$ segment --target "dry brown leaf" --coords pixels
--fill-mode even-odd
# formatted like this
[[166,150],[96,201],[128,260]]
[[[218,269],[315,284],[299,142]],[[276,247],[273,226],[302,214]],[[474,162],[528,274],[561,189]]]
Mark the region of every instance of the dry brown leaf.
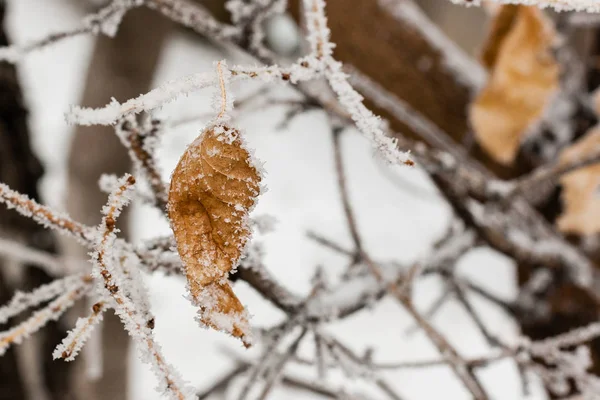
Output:
[[516,18],[519,8],[517,5],[504,5],[496,8],[487,39],[482,51],[481,60],[484,67],[490,72],[496,64],[502,43],[513,29]]
[[470,107],[469,116],[478,143],[494,160],[508,166],[514,162],[522,139],[528,128],[540,118],[559,85],[559,67],[552,54],[552,49],[555,39],[555,33],[551,21],[538,8],[519,5],[503,5],[494,18],[491,31],[483,52],[483,62],[490,72],[490,77],[487,84]]
[[[600,181],[600,164],[595,164],[590,166],[576,170],[561,177],[561,183],[563,187],[562,196],[564,211],[557,221],[558,228],[565,233],[584,235],[590,235],[600,232],[600,195],[599,191]],[[563,151],[560,157],[560,163],[566,163],[576,160],[580,160],[587,155],[591,156],[600,146],[600,128],[596,127],[590,130],[585,136]]]
[[239,131],[224,124],[219,123],[208,128],[186,149],[173,174],[169,194],[168,211],[177,244],[177,248],[184,265],[189,288],[193,300],[200,308],[200,320],[208,326],[231,334],[241,339],[247,347],[250,343],[248,317],[244,307],[233,292],[227,279],[229,272],[236,266],[244,247],[250,236],[247,220],[249,211],[254,205],[259,192],[260,176],[243,144]]

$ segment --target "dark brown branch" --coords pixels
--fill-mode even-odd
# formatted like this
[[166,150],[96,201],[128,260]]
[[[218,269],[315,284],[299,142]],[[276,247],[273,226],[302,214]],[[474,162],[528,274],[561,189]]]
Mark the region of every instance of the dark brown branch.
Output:
[[556,183],[560,177],[569,173],[588,166],[596,164],[600,162],[600,147],[594,151],[579,158],[575,158],[567,162],[563,162],[557,161],[540,167],[528,174],[506,185],[514,184],[504,196],[504,201],[509,201],[518,195],[522,195],[526,198],[530,198],[529,193],[538,190],[540,185],[546,182],[551,182]]

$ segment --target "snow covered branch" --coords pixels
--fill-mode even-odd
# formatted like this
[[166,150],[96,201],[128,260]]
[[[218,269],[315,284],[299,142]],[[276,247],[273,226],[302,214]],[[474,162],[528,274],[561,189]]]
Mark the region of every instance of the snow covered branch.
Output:
[[[91,288],[91,278],[88,276],[80,277],[67,278],[62,281],[54,282],[29,294],[17,294],[9,305],[2,308],[3,318],[7,318],[24,310],[25,306],[34,306],[48,299],[58,295],[58,297],[40,310],[35,312],[32,316],[20,324],[4,332],[0,332],[0,355],[3,355],[11,345],[18,344],[47,324],[50,320],[56,320],[80,298],[86,294]],[[20,305],[22,301],[26,305]],[[59,287],[60,291],[56,292]]]
[[90,283],[90,278],[83,275],[74,275],[55,280],[52,282],[41,286],[29,293],[25,293],[17,291],[9,303],[0,308],[0,324],[4,324],[11,318],[30,308],[37,306],[40,304],[53,299],[64,293],[77,288],[84,282]]
[[[81,125],[110,125],[127,116],[137,114],[146,111],[151,111],[190,93],[216,85],[217,77],[215,71],[199,73],[171,81],[137,98],[128,100],[122,104],[113,99],[109,104],[102,108],[97,109],[74,106],[66,114],[67,123]],[[293,83],[313,79],[316,72],[302,60],[300,62],[289,67],[270,66],[266,67],[254,67],[234,66],[229,69],[232,82],[250,79],[256,79],[264,82],[283,81],[289,81]]]
[[[246,79],[257,79],[269,82],[274,80],[285,81],[295,84],[325,76],[341,104],[356,124],[360,132],[372,141],[384,159],[392,163],[411,164],[409,156],[398,149],[396,141],[385,134],[382,128],[382,121],[363,105],[362,96],[355,91],[348,81],[348,77],[342,71],[342,64],[332,58],[332,51],[334,46],[329,39],[330,34],[324,9],[325,5],[323,1],[305,1],[304,7],[308,30],[307,39],[311,46],[311,51],[309,55],[298,60],[288,68],[275,65],[264,67],[234,67],[229,70],[232,76],[232,81]],[[216,81],[214,72],[200,73],[169,82],[154,90],[122,104],[114,100],[105,107],[97,109],[74,107],[66,114],[66,119],[69,124],[89,125],[100,124],[109,125],[126,116],[155,109],[188,93],[214,85]]]
[[53,229],[59,232],[70,236],[87,245],[93,243],[94,233],[92,229],[71,219],[68,215],[63,214],[39,204],[26,196],[13,190],[5,184],[0,183],[0,202],[6,205],[8,209],[14,209],[20,214],[33,220],[44,227]]
[[66,361],[73,361],[79,353],[95,327],[102,321],[104,312],[109,308],[104,300],[93,304],[92,311],[87,318],[78,318],[75,327],[71,330],[66,338],[58,345],[53,353],[53,358],[56,359],[62,358]]
[[167,188],[163,181],[154,156],[159,139],[160,121],[150,121],[147,117],[141,125],[134,117],[128,117],[116,125],[116,133],[124,147],[127,149],[130,157],[136,170],[136,175],[143,176],[149,184],[152,191],[153,203],[161,210],[166,209],[168,199]]
[[[130,175],[126,175],[121,179],[119,188],[109,196],[109,200],[103,211],[104,216],[99,229],[100,235],[97,250],[91,257],[95,265],[94,276],[98,281],[99,291],[103,297],[112,299],[111,305],[122,321],[126,329],[137,344],[141,359],[145,362],[150,364],[161,385],[156,390],[168,395],[171,399],[182,400],[195,398],[193,389],[189,388],[174,368],[166,362],[159,346],[154,339],[152,329],[152,317],[148,318],[148,311],[140,308],[145,302],[134,302],[130,293],[135,293],[139,296],[146,297],[145,289],[140,281],[136,281],[119,269],[118,256],[112,251],[115,240],[116,220],[120,214],[123,207],[129,203],[131,192],[136,180]],[[66,358],[73,357],[66,354]],[[73,348],[78,348],[76,343]]]
[[[231,307],[232,282],[242,280],[284,315],[282,322],[268,329],[258,338],[263,347],[257,362],[235,369],[233,376],[249,371],[238,398],[250,398],[261,384],[258,398],[267,398],[276,384],[283,381],[286,364],[304,359],[297,353],[309,336],[315,341],[315,360],[304,363],[316,366],[321,385],[329,368],[337,368],[350,379],[360,377],[391,399],[402,398],[383,378],[382,370],[443,365],[448,367],[475,400],[491,398],[475,369],[511,357],[518,367],[536,370],[544,381],[572,381],[582,393],[591,393],[600,386],[587,369],[592,364],[584,346],[600,337],[597,321],[536,342],[521,337],[516,346],[503,343],[493,335],[466,295],[474,292],[512,317],[530,322],[539,293],[550,296],[565,284],[588,295],[594,281],[594,265],[584,251],[551,227],[524,195],[541,184],[598,164],[598,151],[566,162],[546,163],[512,182],[501,182],[461,144],[419,111],[355,68],[343,66],[335,56],[324,0],[302,0],[308,53],[282,66],[264,44],[264,21],[285,10],[285,0],[227,1],[232,23],[219,22],[200,5],[184,0],[116,0],[84,21],[80,28],[57,33],[23,46],[0,48],[0,60],[16,61],[24,55],[70,37],[85,34],[114,35],[126,11],[143,5],[220,43],[234,45],[266,66],[228,66],[222,61],[217,63],[217,71],[201,72],[173,80],[137,97],[97,108],[73,107],[66,114],[67,123],[81,125],[115,125],[115,131],[134,164],[134,176],[104,177],[101,185],[111,193],[99,227],[89,227],[38,203],[0,183],[0,202],[42,225],[75,238],[92,252],[91,268],[68,276],[60,258],[0,238],[0,256],[41,266],[58,278],[28,293],[19,292],[0,309],[0,325],[22,313],[37,308],[28,319],[0,334],[0,354],[66,311],[78,299],[86,295],[94,304],[88,314],[80,318],[52,355],[66,361],[74,360],[106,312],[113,309],[136,344],[142,360],[150,364],[160,384],[158,390],[174,400],[195,399],[195,392],[167,362],[154,336],[154,319],[140,272],[190,275],[185,256],[201,261],[190,280],[192,286],[209,277],[211,287],[226,291],[226,299],[201,295],[196,300],[202,312],[215,310],[215,304]],[[215,130],[212,138],[202,134],[195,143],[201,150],[191,155],[199,164],[184,163],[178,194],[182,197],[181,225],[187,229],[181,239],[174,223],[170,183],[162,180],[157,155],[161,125],[146,114],[191,93],[207,88],[220,89],[216,121],[223,122],[232,115],[233,95],[224,91],[227,83],[247,80],[291,84],[302,97],[289,103],[302,111],[315,108],[327,110],[332,122],[334,164],[352,248],[312,232],[309,238],[342,257],[349,267],[333,281],[318,268],[309,293],[301,296],[278,281],[265,264],[259,240],[249,238],[253,225],[244,208],[256,201],[258,171],[246,146],[217,147],[242,138],[232,129]],[[413,165],[409,149],[443,195],[461,226],[460,232],[452,229],[422,257],[411,263],[380,259],[370,248],[356,219],[361,211],[351,201],[339,138],[352,125],[373,145],[383,160],[393,164]],[[364,310],[387,295],[393,297],[440,354],[438,359],[413,362],[374,363],[368,350],[363,357],[324,330],[325,325]],[[491,78],[423,16],[412,2],[378,0],[377,5],[394,17],[390,20],[406,25],[433,48],[439,62],[452,70],[451,79],[459,80],[465,93],[481,89]],[[456,265],[467,252],[481,244],[489,247],[532,269],[516,300],[504,300],[456,273]],[[157,207],[170,220],[175,236],[170,234],[134,245],[118,237],[117,218],[133,198],[136,179],[144,178],[150,188],[135,194]],[[498,350],[482,357],[467,358],[430,319],[452,297],[463,307],[474,326]],[[422,279],[433,274],[442,280],[442,295],[428,311],[418,309],[413,298]],[[365,106],[363,95],[397,122],[429,144],[423,144],[390,129],[388,124]],[[594,0],[549,0],[536,5],[600,11]],[[218,312],[211,328],[233,323],[226,313]],[[178,248],[183,240],[184,245],[202,243],[197,253],[191,254]],[[234,235],[248,228],[242,244]],[[231,242],[236,242],[234,256],[226,252]],[[195,192],[190,186],[202,180]],[[184,207],[194,205],[193,213]]]
[[[582,11],[592,13],[600,12],[600,4],[595,0],[492,0],[492,2],[500,4],[521,4],[529,6],[537,6],[543,8],[553,8],[557,11]],[[475,5],[480,6],[482,2],[481,0],[449,0],[456,4],[466,5],[470,6]]]
[[113,0],[110,4],[94,14],[87,16],[83,21],[82,25],[72,29],[50,34],[40,39],[21,45],[13,45],[4,47],[0,47],[0,60],[14,63],[18,61],[23,57],[31,52],[43,49],[66,39],[87,34],[92,34],[96,35],[101,34],[111,37],[115,35],[123,17],[130,9],[141,6],[144,0]]

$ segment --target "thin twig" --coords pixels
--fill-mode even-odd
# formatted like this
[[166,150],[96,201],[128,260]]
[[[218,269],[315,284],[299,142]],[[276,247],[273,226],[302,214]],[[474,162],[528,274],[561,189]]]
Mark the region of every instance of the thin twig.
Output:
[[499,307],[512,316],[516,316],[517,311],[515,305],[508,301],[503,300],[489,292],[489,291],[472,282],[468,280],[463,278],[455,277],[454,279],[459,283],[480,296],[486,300]]
[[[457,376],[471,393],[475,399],[480,400],[489,398],[476,377],[467,365],[465,361],[448,341],[417,311],[407,293],[399,288],[394,281],[389,282],[386,278],[377,264],[373,262],[368,254],[363,250],[360,254],[362,259],[379,282],[386,287],[387,291],[395,297],[404,307],[424,331],[431,341],[437,347],[441,354],[445,354],[449,359],[451,368]],[[349,205],[349,199],[344,174],[339,174],[343,169],[341,158],[337,168],[339,189],[344,203]],[[357,236],[356,243],[361,243],[352,214],[351,206],[347,207],[345,206],[347,222],[350,227],[354,226],[354,231]],[[335,141],[335,146],[339,148],[339,141]]]
[[265,400],[277,382],[282,376],[285,365],[292,357],[296,353],[301,341],[307,333],[307,329],[305,327],[298,336],[284,354],[280,355],[277,361],[271,368],[270,374],[268,375],[263,389],[261,393],[258,398],[260,400]]
[[238,396],[238,400],[244,400],[249,396],[253,386],[257,384],[259,379],[266,371],[271,360],[275,358],[277,355],[276,349],[286,336],[295,328],[296,324],[295,319],[290,319],[284,323],[278,331],[275,337],[271,339],[265,348],[258,363],[251,369],[251,372],[240,392]]
[[503,195],[503,201],[509,201],[518,195],[522,195],[528,198],[528,193],[539,189],[540,185],[548,181],[557,182],[560,177],[582,168],[595,164],[600,163],[600,147],[580,157],[576,157],[566,162],[557,161],[540,167],[513,182],[504,185],[512,188]]
[[[391,362],[385,363],[374,363],[373,367],[377,369],[387,370],[408,369],[425,369],[440,366],[448,366],[451,361],[447,359],[434,359],[430,360],[400,362],[395,363]],[[465,360],[468,368],[478,368],[485,367],[494,362],[510,358],[515,356],[515,352],[511,351],[503,350],[502,351],[485,356],[473,358]]]
[[327,365],[325,356],[324,351],[324,346],[320,335],[319,335],[315,331],[314,336],[315,356],[317,368],[317,376],[321,379],[325,379],[327,374]]
[[158,130],[157,123],[152,122],[143,129],[135,118],[125,118],[117,127],[116,132],[121,141],[128,151],[130,157],[137,170],[144,175],[152,191],[152,195],[155,203],[162,213],[166,210],[168,199],[167,189],[165,184],[158,169],[158,164],[155,158],[153,146],[148,146],[148,141],[155,141],[156,130]]
[[4,324],[11,318],[27,310],[45,302],[52,300],[64,293],[80,286],[82,282],[91,282],[89,275],[81,275],[77,274],[58,279],[41,286],[30,292],[24,292],[16,291],[10,301],[0,307],[0,324]]
[[484,337],[490,346],[497,346],[501,343],[488,329],[474,309],[472,305],[465,294],[462,287],[455,281],[451,280],[449,283],[453,289],[456,294],[456,297],[458,301],[463,307],[467,313],[473,321],[478,329]]
[[59,32],[50,34],[42,38],[23,45],[13,45],[4,47],[0,47],[0,60],[14,63],[20,60],[24,56],[34,51],[37,51],[60,42],[65,39],[72,38],[86,34],[97,34],[101,33],[108,36],[114,36],[123,17],[127,11],[142,5],[140,2],[132,0],[113,0],[110,4],[94,14],[87,16],[84,20],[82,26]]
[[340,137],[342,133],[342,130],[337,128],[333,128],[332,131],[334,154],[335,168],[341,195],[341,199],[344,212],[350,233],[355,246],[356,253],[361,253],[363,250],[362,242],[359,234],[358,229],[350,201],[348,197],[347,181],[346,179],[341,152],[341,148]]
[[326,247],[346,256],[355,257],[356,253],[352,251],[346,249],[331,240],[324,237],[315,232],[309,231],[306,236],[311,239],[325,247]]
[[[333,358],[337,360],[339,365],[343,369],[350,368],[346,367],[341,355],[350,360],[354,365],[356,370],[362,370],[366,372],[366,376],[392,400],[402,400],[402,398],[372,367],[371,362],[358,356],[350,349],[338,340],[321,334],[323,342],[326,344]],[[346,371],[350,375],[356,371]],[[335,351],[339,349],[340,355]]]
[[392,388],[389,383],[384,380],[378,377],[375,381],[376,386],[378,386],[390,399],[395,400],[403,400]]
[[52,228],[62,233],[68,234],[87,246],[93,246],[94,243],[95,233],[93,229],[71,219],[68,215],[57,212],[48,207],[41,205],[27,196],[13,190],[5,184],[0,183],[0,203],[4,203],[9,209],[13,208],[22,215],[33,220],[39,224],[47,228]]
[[103,211],[104,215],[100,228],[101,235],[97,250],[93,257],[94,264],[98,270],[98,274],[101,278],[103,293],[113,300],[115,312],[121,319],[125,327],[136,341],[140,352],[145,360],[149,361],[153,367],[153,371],[159,380],[164,391],[170,395],[172,399],[183,400],[192,399],[192,390],[183,383],[177,371],[165,361],[159,346],[154,342],[152,327],[146,319],[145,310],[139,310],[135,303],[124,294],[128,291],[123,287],[126,279],[122,279],[122,274],[113,263],[110,251],[115,239],[116,218],[120,215],[122,207],[128,203],[128,195],[135,183],[135,179],[130,175],[126,175],[121,181],[121,185],[109,198],[108,204]]
[[208,388],[198,393],[198,400],[205,400],[214,394],[216,394],[226,389],[231,382],[233,380],[239,376],[247,371],[251,366],[251,364],[239,364],[233,368],[230,372],[226,373],[223,377],[217,380]]
[[73,361],[89,337],[95,326],[96,326],[102,321],[104,312],[109,308],[105,301],[99,301],[92,306],[92,310],[87,318],[79,318],[75,327],[62,342],[62,343],[58,345],[53,353],[53,359],[63,358],[66,361]]
[[4,332],[0,332],[0,356],[4,355],[10,346],[14,344],[20,344],[26,338],[47,324],[50,320],[56,320],[69,308],[74,304],[74,302],[86,294],[91,288],[91,278],[87,276],[56,299],[40,310],[35,312],[32,316],[17,326]]
[[300,378],[294,377],[288,375],[284,375],[281,380],[282,384],[288,386],[305,390],[321,396],[333,399],[340,399],[340,392],[323,385],[316,382],[304,380]]
[[[452,289],[448,286],[446,286],[443,291],[441,295],[433,302],[423,314],[425,318],[431,320],[435,315],[449,299],[451,299],[454,293]],[[420,325],[414,324],[405,330],[407,335],[416,333],[420,329]]]
[[403,296],[397,296],[404,307],[415,320],[429,338],[438,349],[440,353],[445,355],[448,359],[450,367],[468,389],[475,399],[488,399],[488,396],[473,372],[471,367],[466,361],[454,348],[439,331],[438,331],[424,318],[420,314],[409,299]]

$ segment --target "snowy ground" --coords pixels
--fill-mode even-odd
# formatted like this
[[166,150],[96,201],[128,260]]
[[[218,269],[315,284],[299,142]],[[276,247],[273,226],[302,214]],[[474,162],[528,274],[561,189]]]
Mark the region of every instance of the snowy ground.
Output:
[[[261,197],[255,213],[272,215],[277,218],[276,230],[262,238],[266,247],[266,266],[285,284],[299,293],[306,293],[315,267],[320,265],[333,280],[347,261],[306,239],[305,233],[310,229],[349,246],[351,242],[344,221],[334,177],[331,139],[325,117],[321,112],[311,112],[297,118],[284,130],[275,129],[284,109],[274,108],[245,114],[236,123],[246,131],[248,140],[259,158],[266,164],[268,192]],[[438,197],[421,172],[415,169],[399,168],[382,173],[385,167],[374,158],[369,144],[354,131],[343,136],[344,155],[353,202],[359,211],[358,220],[368,251],[379,259],[392,259],[408,262],[426,254],[433,241],[446,230],[450,210]],[[48,173],[42,188],[47,203],[62,208],[65,158],[72,130],[63,121],[63,112],[78,101],[91,48],[90,38],[77,38],[30,56],[19,65],[31,118],[35,149],[46,165]],[[156,321],[156,334],[168,360],[179,368],[185,378],[198,388],[206,387],[234,364],[222,349],[232,349],[243,357],[247,356],[238,343],[220,334],[201,329],[194,320],[194,310],[184,296],[183,279],[153,276],[148,279]],[[373,307],[326,328],[360,353],[374,345],[376,361],[427,360],[437,355],[423,334],[405,335],[412,321],[393,300],[384,300]],[[66,0],[10,0],[9,29],[13,40],[20,43],[60,28],[74,25],[81,16]],[[388,372],[383,375],[399,392],[412,399],[469,398],[461,385],[446,368],[436,368],[425,371]],[[224,57],[218,51],[184,35],[178,35],[168,48],[155,80],[156,84],[187,74],[210,68],[212,61]],[[459,270],[500,296],[510,299],[515,293],[511,262],[485,249],[477,249],[460,260]],[[465,356],[485,355],[487,346],[462,309],[450,302],[433,320]],[[481,372],[482,379],[495,400],[523,398],[516,368],[509,362],[502,362]],[[166,178],[186,145],[197,135],[202,125],[200,121],[170,131],[164,140],[161,161]],[[256,325],[268,326],[281,319],[281,314],[243,284],[238,284],[235,291],[248,306]],[[177,101],[157,113],[173,120],[209,111],[208,103],[211,93],[203,92]],[[132,351],[131,399],[159,399],[154,389],[154,378],[147,366],[140,363]],[[168,232],[168,225],[154,210],[141,206],[133,214],[138,240]],[[476,305],[492,332],[505,338],[516,337],[516,326],[497,309],[478,301]],[[417,303],[425,308],[438,294],[439,282],[432,278],[418,286]],[[300,399],[318,398],[304,393],[276,390],[271,398]],[[334,382],[367,391],[361,382],[345,383],[334,374]],[[411,183],[404,190],[390,175]],[[249,86],[235,88],[236,94],[249,93]],[[306,376],[312,372],[297,368],[292,372]],[[311,357],[310,347],[307,343],[300,351]],[[544,398],[538,393],[530,395],[530,399]],[[372,398],[386,398],[375,391]]]

